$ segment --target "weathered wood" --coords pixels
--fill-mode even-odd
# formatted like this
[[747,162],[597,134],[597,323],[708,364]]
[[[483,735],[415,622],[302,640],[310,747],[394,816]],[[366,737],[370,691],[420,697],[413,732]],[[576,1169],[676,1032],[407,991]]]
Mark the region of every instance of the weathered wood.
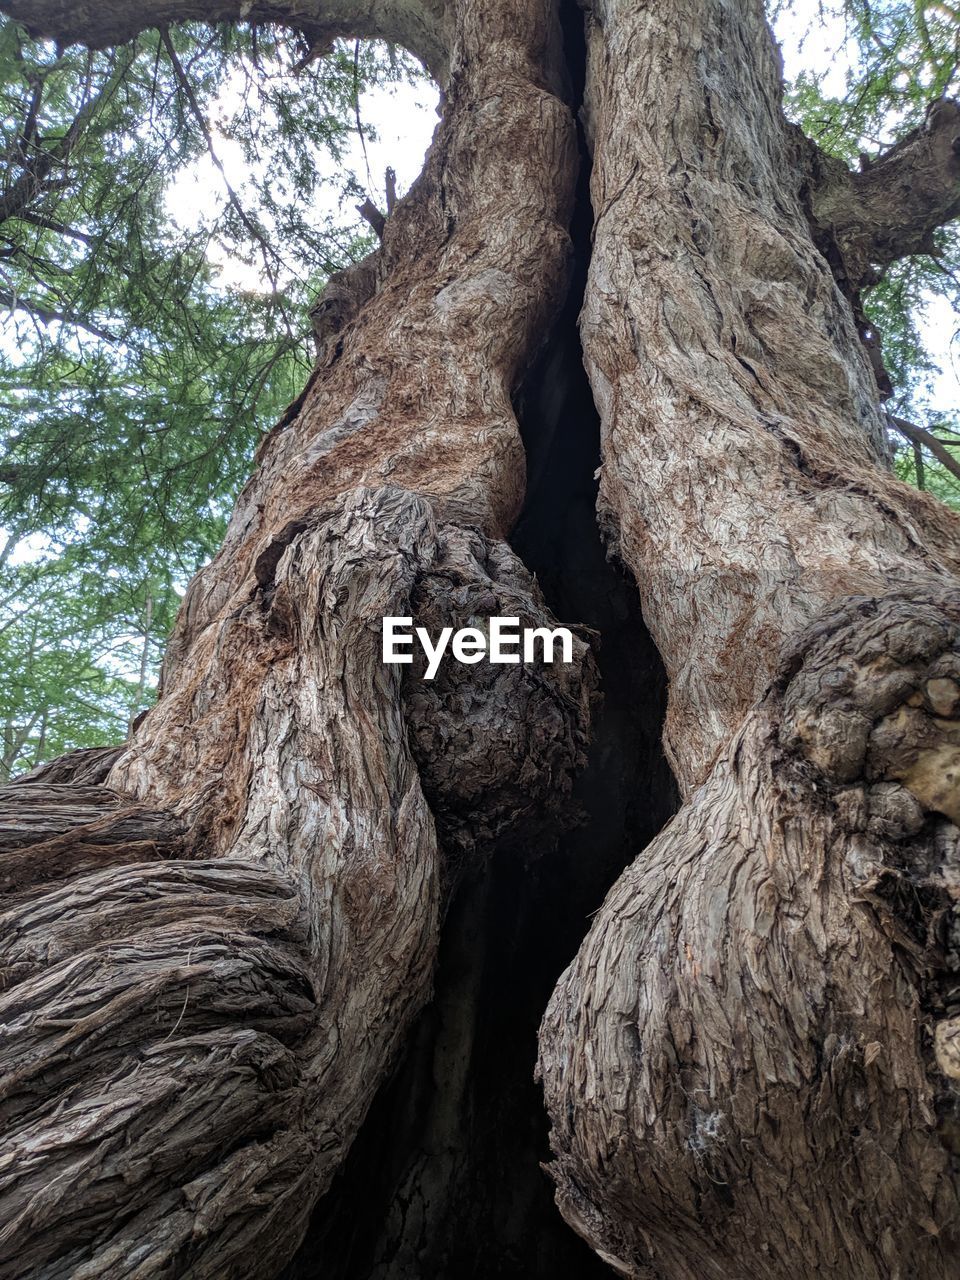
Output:
[[[18,789],[36,809],[30,845],[21,806],[4,918],[0,1112],[13,1153],[0,1166],[0,1277],[270,1277],[286,1263],[431,990],[440,918],[461,867],[541,844],[544,818],[563,825],[563,800],[583,759],[596,675],[582,639],[572,669],[450,668],[431,686],[380,663],[380,618],[408,614],[435,628],[497,613],[548,619],[533,578],[505,544],[524,497],[524,455],[511,400],[564,295],[577,158],[556,7],[548,0],[320,5],[9,1],[2,5],[51,35],[102,43],[178,17],[292,21],[318,39],[343,31],[390,36],[419,52],[445,83],[444,115],[421,179],[386,221],[378,253],[331,284],[316,314],[319,360],[307,388],[264,441],[219,555],[191,583],[164,663],[162,695],[98,789],[76,788],[74,810],[38,779]],[[688,804],[613,888],[552,1000],[541,1033],[541,1068],[554,1134],[559,1205],[570,1223],[622,1274],[659,1280],[948,1278],[958,1236],[957,891],[958,520],[890,476],[875,377],[839,280],[857,272],[825,257],[824,225],[850,259],[877,256],[816,198],[780,105],[780,67],[757,1],[675,0],[666,8],[600,0],[589,6],[585,128],[593,156],[594,243],[581,332],[602,427],[601,523],[633,575],[671,682],[666,744]],[[415,1156],[405,1164],[419,1189],[438,1176]],[[427,1116],[432,1133],[460,1132],[448,1117]]]
[[103,782],[121,752],[123,747],[94,747],[76,749],[38,766],[34,769],[11,780],[8,785],[14,786],[32,785],[36,783],[70,783],[80,785],[97,785]]
[[[296,1247],[313,1204],[333,1176],[431,988],[442,904],[463,859],[482,860],[506,841],[534,841],[546,810],[556,824],[583,754],[596,677],[585,641],[570,666],[492,666],[473,682],[445,669],[428,689],[381,662],[381,618],[408,613],[432,628],[504,613],[552,626],[532,577],[503,542],[524,497],[524,456],[510,399],[564,293],[576,159],[572,113],[558,96],[563,80],[554,14],[546,3],[495,0],[430,30],[453,66],[443,121],[419,183],[391,212],[377,257],[339,281],[336,317],[323,319],[321,359],[305,393],[263,443],[219,555],[191,583],[167,652],[159,697],[106,779],[128,807],[162,813],[185,832],[176,856],[95,870],[87,860],[70,878],[11,901],[0,1088],[13,1155],[0,1196],[1,1277],[33,1267],[47,1277],[257,1277],[275,1275]],[[106,39],[155,20],[228,14],[184,5],[141,6],[84,11],[31,5],[27,19],[70,38]],[[345,18],[359,34],[392,21],[390,5]],[[276,11],[244,6],[244,16],[263,19]],[[402,24],[383,31],[411,43]],[[455,858],[442,860],[437,832]],[[406,5],[403,22],[424,11]]]
[[586,119],[595,155],[592,183],[596,227],[582,327],[586,362],[603,424],[600,515],[612,543],[637,578],[647,619],[672,681],[665,743],[679,780],[688,792],[704,779],[712,762],[762,692],[775,668],[782,640],[844,593],[872,593],[925,572],[953,575],[960,555],[956,518],[940,503],[899,483],[886,467],[886,430],[874,379],[847,303],[814,242],[800,194],[806,176],[796,165],[795,134],[782,115],[779,59],[758,0],[732,9],[716,0],[673,0],[669,22],[650,7],[601,0],[590,8]]
[[0,788],[0,902],[23,892],[36,893],[64,878],[115,865],[173,856],[181,851],[183,826],[173,815],[143,807],[105,787],[34,780],[25,786],[22,780]]
[[666,741],[688,803],[611,891],[574,963],[560,980],[541,1029],[541,1071],[552,1124],[558,1202],[567,1219],[621,1274],[658,1280],[947,1277],[955,1271],[960,1225],[955,1159],[960,1093],[943,1067],[957,996],[958,731],[955,716],[960,525],[953,514],[890,476],[875,381],[846,302],[813,239],[780,99],[779,65],[760,5],[678,0],[667,23],[650,7],[599,0],[589,15],[588,121],[594,146],[595,243],[581,328],[603,429],[602,520],[639,583],[645,611],[671,679]]
[[956,912],[960,867],[956,780],[947,781],[960,757],[960,720],[942,718],[941,694],[960,691],[960,594],[930,587],[907,594],[847,600],[803,635],[781,663],[776,680],[698,792],[611,891],[575,961],[559,983],[544,1020],[540,1068],[552,1118],[559,1205],[568,1220],[624,1275],[679,1280],[803,1279],[812,1276],[946,1280],[955,1274],[960,1228],[957,1083],[933,1061],[938,1026],[944,1041],[956,1006]]

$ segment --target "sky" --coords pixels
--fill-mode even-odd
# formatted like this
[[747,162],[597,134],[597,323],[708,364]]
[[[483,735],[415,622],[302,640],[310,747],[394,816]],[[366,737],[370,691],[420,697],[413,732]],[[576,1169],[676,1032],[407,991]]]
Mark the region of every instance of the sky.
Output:
[[[385,209],[385,170],[390,166],[396,172],[398,195],[406,192],[420,173],[437,121],[438,90],[431,80],[377,87],[362,93],[359,106],[364,141],[354,132],[345,157],[346,164],[380,209]],[[204,155],[186,169],[168,192],[167,209],[181,226],[191,226],[205,207],[208,211],[222,193],[222,180],[209,156]],[[227,286],[252,290],[269,287],[260,267],[215,253],[211,255],[221,268],[220,279]],[[249,172],[238,143],[227,140],[214,129],[216,152],[233,187],[240,191]],[[322,188],[317,205],[318,216],[343,214],[339,206],[335,184]],[[233,114],[228,91],[227,100],[222,103],[223,115]]]

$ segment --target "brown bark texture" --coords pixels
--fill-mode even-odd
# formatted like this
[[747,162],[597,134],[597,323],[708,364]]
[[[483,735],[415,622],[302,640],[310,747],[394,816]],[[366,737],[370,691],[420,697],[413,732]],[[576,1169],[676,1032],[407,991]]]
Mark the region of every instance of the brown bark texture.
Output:
[[[505,543],[524,492],[524,457],[510,396],[563,292],[576,161],[572,115],[559,98],[556,18],[543,4],[491,3],[457,13],[445,114],[417,189],[394,211],[375,259],[334,282],[330,308],[321,308],[322,355],[303,397],[264,442],[221,551],[191,585],[163,665],[163,694],[100,788],[34,784],[15,789],[18,820],[29,826],[30,850],[15,849],[5,904],[0,1275],[262,1277],[277,1272],[293,1249],[431,988],[443,899],[451,892],[459,863],[487,855],[504,833],[535,832],[544,809],[554,818],[581,762],[596,679],[586,642],[578,641],[574,664],[448,669],[429,686],[380,663],[382,616],[410,614],[432,630],[498,614],[551,623],[533,578]],[[136,25],[202,16],[206,6],[9,10],[46,30],[96,41],[129,34]],[[389,7],[347,13],[350,30],[410,39],[407,11],[392,27]],[[177,839],[162,845],[152,815],[164,814]],[[18,815],[28,800],[39,806],[29,822]]]
[[[359,1132],[361,1136],[329,1203],[372,1167],[366,1113],[391,1126],[430,1082],[437,1093],[404,1128],[379,1196],[396,1234],[371,1241],[366,1271],[295,1261],[296,1275],[451,1276],[451,1205],[479,1183],[460,1157],[481,1131],[519,1113],[480,1103],[472,1066],[490,987],[472,954],[521,956],[534,904],[514,886],[536,856],[586,860],[557,901],[575,943],[541,947],[557,970],[587,932],[546,1007],[538,1044],[560,1212],[610,1268],[644,1280],[948,1279],[960,1249],[960,787],[960,526],[952,513],[892,477],[875,373],[858,332],[859,289],[959,210],[954,104],[939,104],[922,129],[859,176],[822,157],[783,118],[779,58],[757,0],[672,0],[668,7],[599,0],[564,18],[549,0],[275,0],[251,3],[5,1],[0,6],[38,33],[102,46],[151,25],[196,19],[288,22],[318,42],[343,33],[396,39],[420,55],[444,87],[443,117],[418,183],[386,218],[381,248],[332,282],[312,316],[320,355],[306,390],[264,441],[217,558],[192,582],[165,657],[161,697],[119,756],[79,754],[0,791],[1,983],[0,994],[0,1278],[271,1277],[288,1263]],[[553,618],[529,563],[548,581],[550,547],[568,567],[550,598],[570,602],[569,579],[595,572],[569,534],[545,537],[550,504],[530,481],[514,403],[570,288],[576,180],[591,165],[592,229],[580,328],[602,447],[597,516],[610,552],[627,568],[669,680],[664,746],[685,802],[673,821],[641,851],[648,822],[603,823],[605,761],[630,684],[610,669],[630,664],[630,640],[606,651],[584,627],[570,667],[445,666],[434,683],[380,663],[380,618],[407,614],[433,631],[502,613],[541,626]],[[559,415],[558,446],[584,467],[575,420]],[[440,942],[443,919],[479,938],[475,948]],[[592,894],[636,854],[586,928]],[[562,841],[576,804],[589,813],[586,839]],[[582,105],[571,48],[572,27],[587,64]],[[547,995],[520,963],[528,1005]],[[626,610],[626,625],[640,653],[644,626]],[[520,1015],[503,1033],[534,1039]],[[609,703],[597,710],[598,661]]]
[[[622,1275],[651,1277],[945,1277],[955,1274],[958,1244],[956,1044],[958,831],[956,518],[889,475],[874,377],[828,259],[815,246],[792,132],[779,109],[779,62],[759,5],[680,0],[666,26],[652,8],[605,0],[590,10],[587,112],[594,153],[595,241],[582,324],[586,359],[602,421],[601,519],[637,578],[646,616],[671,678],[665,741],[687,804],[612,890],[552,999],[540,1033],[540,1069],[553,1128],[558,1201],[566,1217]],[[940,176],[957,197],[958,161],[950,148]]]

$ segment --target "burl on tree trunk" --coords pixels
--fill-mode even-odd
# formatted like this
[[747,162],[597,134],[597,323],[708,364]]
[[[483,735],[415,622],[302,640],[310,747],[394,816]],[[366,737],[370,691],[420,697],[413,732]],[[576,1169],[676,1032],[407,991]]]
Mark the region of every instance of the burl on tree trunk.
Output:
[[[0,1276],[269,1278],[287,1263],[430,994],[444,909],[494,850],[550,849],[589,746],[597,676],[586,633],[570,667],[448,667],[432,687],[380,664],[380,617],[409,614],[433,629],[499,613],[537,624],[550,618],[535,579],[506,542],[524,503],[524,452],[511,400],[564,302],[577,171],[576,77],[550,0],[336,4],[7,0],[0,7],[42,33],[102,46],[152,24],[198,18],[290,22],[317,40],[344,33],[394,38],[420,55],[444,86],[444,115],[420,181],[386,221],[381,250],[332,284],[317,316],[322,351],[307,390],[264,442],[218,558],[192,583],[168,651],[161,698],[119,758],[31,777],[4,792],[0,868],[5,875]],[[960,171],[948,103],[884,163],[889,200],[818,155],[782,117],[779,63],[759,4],[674,0],[667,8],[601,0],[586,10],[585,142],[592,159],[593,244],[580,328],[603,441],[598,519],[632,575],[670,681],[665,743],[685,800],[680,813],[614,885],[548,1006],[539,1041],[559,1207],[569,1223],[621,1274],[665,1280],[890,1276],[948,1280],[960,1246],[960,926],[957,921],[960,739],[960,525],[949,512],[891,477],[875,375],[856,329],[865,268],[913,251],[956,208]]]

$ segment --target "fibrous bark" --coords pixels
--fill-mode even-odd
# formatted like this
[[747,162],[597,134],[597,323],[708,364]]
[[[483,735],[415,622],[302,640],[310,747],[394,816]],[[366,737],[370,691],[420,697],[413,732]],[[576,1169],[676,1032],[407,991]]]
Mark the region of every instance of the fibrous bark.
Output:
[[803,177],[792,162],[794,135],[781,114],[779,61],[759,4],[735,13],[720,5],[682,0],[665,31],[652,9],[609,3],[590,11],[587,111],[594,148],[595,243],[582,325],[587,364],[604,427],[600,518],[638,581],[644,609],[672,682],[666,744],[677,775],[687,790],[699,781],[770,679],[782,638],[842,593],[882,587],[892,576],[910,580],[920,568],[945,573],[957,565],[956,521],[941,505],[895,481],[885,467],[886,433],[872,374],[847,305],[816,246],[799,196]]
[[[400,1067],[381,1091],[332,1189],[320,1202],[306,1239],[284,1280],[423,1280],[594,1280],[606,1273],[604,1263],[579,1242],[557,1213],[541,1164],[549,1155],[546,1120],[533,1074],[536,1028],[556,978],[574,954],[608,886],[675,811],[675,789],[659,745],[665,689],[659,660],[643,626],[635,585],[606,558],[595,517],[599,432],[575,327],[586,271],[590,215],[584,171],[572,230],[579,255],[570,292],[547,345],[519,392],[518,413],[527,459],[527,498],[510,543],[539,580],[556,616],[581,619],[591,627],[604,697],[591,722],[589,759],[573,791],[578,822],[551,822],[527,849],[503,845],[488,865],[469,867],[443,924],[433,1000],[414,1027]],[[571,65],[583,38],[576,9],[567,25]]]
[[604,431],[601,517],[639,583],[646,616],[671,677],[666,742],[687,803],[614,888],[552,999],[542,1027],[540,1068],[552,1122],[558,1202],[566,1217],[621,1274],[661,1280],[913,1276],[933,1280],[953,1273],[957,1247],[956,1076],[944,1071],[958,996],[956,698],[958,521],[890,476],[875,383],[847,303],[814,240],[779,98],[779,64],[759,5],[680,0],[665,27],[651,8],[604,0],[590,9],[588,103],[594,149],[595,244],[583,320],[584,347]]
[[[218,557],[191,584],[164,662],[161,698],[110,772],[97,803],[165,814],[177,831],[177,850],[115,854],[103,868],[90,864],[88,814],[58,836],[57,872],[9,899],[2,1115],[12,1156],[3,1167],[0,1275],[267,1277],[285,1264],[431,989],[441,912],[462,861],[486,859],[503,840],[535,842],[544,809],[555,822],[583,757],[595,680],[586,642],[578,641],[573,665],[491,667],[470,683],[447,669],[427,689],[381,663],[381,617],[408,614],[433,629],[502,613],[553,625],[531,575],[503,542],[523,499],[524,457],[510,398],[565,289],[575,156],[572,114],[560,99],[559,32],[547,6],[500,1],[459,11],[446,50],[450,65],[445,117],[416,190],[391,213],[376,260],[337,282],[337,315],[320,318],[323,349],[310,387],[264,442]],[[69,38],[110,39],[112,10],[29,6],[28,21]],[[152,22],[229,13],[126,5],[114,38]],[[412,45],[406,9],[386,34]],[[345,14],[352,30],[369,32],[372,10]]]
[[580,953],[555,992],[542,1028],[542,1071],[552,1117],[558,1201],[565,1216],[622,1275],[677,1280],[836,1277],[945,1279],[954,1273],[960,1230],[956,1165],[960,1120],[955,1049],[958,959],[956,905],[960,875],[954,771],[960,758],[960,723],[942,718],[945,698],[957,713],[960,595],[930,586],[908,594],[847,599],[798,638],[767,693],[691,801],[611,891]]
[[[579,525],[555,519],[562,498],[581,514],[593,461],[569,415],[554,415],[555,451],[526,434],[533,479],[524,509],[524,451],[511,400],[559,309],[567,280],[576,159],[572,82],[553,5],[511,0],[455,5],[66,5],[57,0],[4,3],[40,32],[99,44],[182,18],[281,20],[319,39],[347,31],[395,38],[422,55],[445,85],[444,117],[418,185],[385,219],[380,249],[332,283],[314,314],[319,360],[307,388],[264,441],[218,557],[191,584],[164,662],[162,697],[104,780],[95,761],[72,792],[59,772],[19,788],[8,871],[0,1112],[15,1155],[0,1166],[0,1276],[270,1276],[288,1261],[377,1093],[378,1133],[365,1132],[291,1273],[412,1280],[419,1275],[556,1274],[557,1239],[540,1256],[517,1243],[541,1212],[529,1179],[502,1173],[538,1140],[513,1136],[524,1096],[484,1085],[499,1060],[478,1038],[491,1027],[520,1039],[549,982],[530,952],[534,904],[509,875],[540,853],[572,873],[543,962],[558,966],[602,888],[670,808],[663,796],[644,822],[627,816],[630,781],[642,796],[649,752],[637,748],[638,684],[606,670],[611,700],[588,741],[596,675],[584,631],[571,669],[447,668],[433,685],[380,664],[380,618],[409,613],[434,629],[504,612],[534,623],[550,618],[529,566],[551,584],[550,603],[580,612],[573,578],[613,591]],[[876,381],[852,308],[868,274],[954,212],[956,176],[939,119],[883,163],[901,188],[911,171],[936,208],[891,215],[868,174],[820,185],[780,107],[780,68],[758,3],[674,0],[667,12],[621,0],[599,0],[587,10],[586,136],[593,154],[593,244],[581,323],[585,358],[601,423],[600,523],[635,584],[671,684],[665,743],[687,803],[615,885],[550,1000],[539,1053],[563,1216],[615,1270],[659,1280],[894,1276],[946,1280],[958,1235],[957,770],[960,766],[956,518],[891,478]],[[507,1187],[531,1210],[488,1254],[456,1229],[472,1196],[493,1219]],[[595,792],[584,836],[561,835],[584,761]],[[354,1239],[323,1253],[375,1165],[377,1211],[349,1218]],[[431,992],[443,911],[463,936],[446,936],[436,1004],[411,1031]],[[622,609],[612,662],[626,666],[640,619]],[[491,1017],[491,1000],[513,956],[524,979]],[[576,458],[577,485],[540,488],[562,457]],[[616,775],[610,751],[628,750],[637,779]],[[523,881],[561,895],[545,863]],[[411,1036],[410,1054],[390,1084],[388,1071]],[[377,1145],[396,1125],[407,1148]]]

